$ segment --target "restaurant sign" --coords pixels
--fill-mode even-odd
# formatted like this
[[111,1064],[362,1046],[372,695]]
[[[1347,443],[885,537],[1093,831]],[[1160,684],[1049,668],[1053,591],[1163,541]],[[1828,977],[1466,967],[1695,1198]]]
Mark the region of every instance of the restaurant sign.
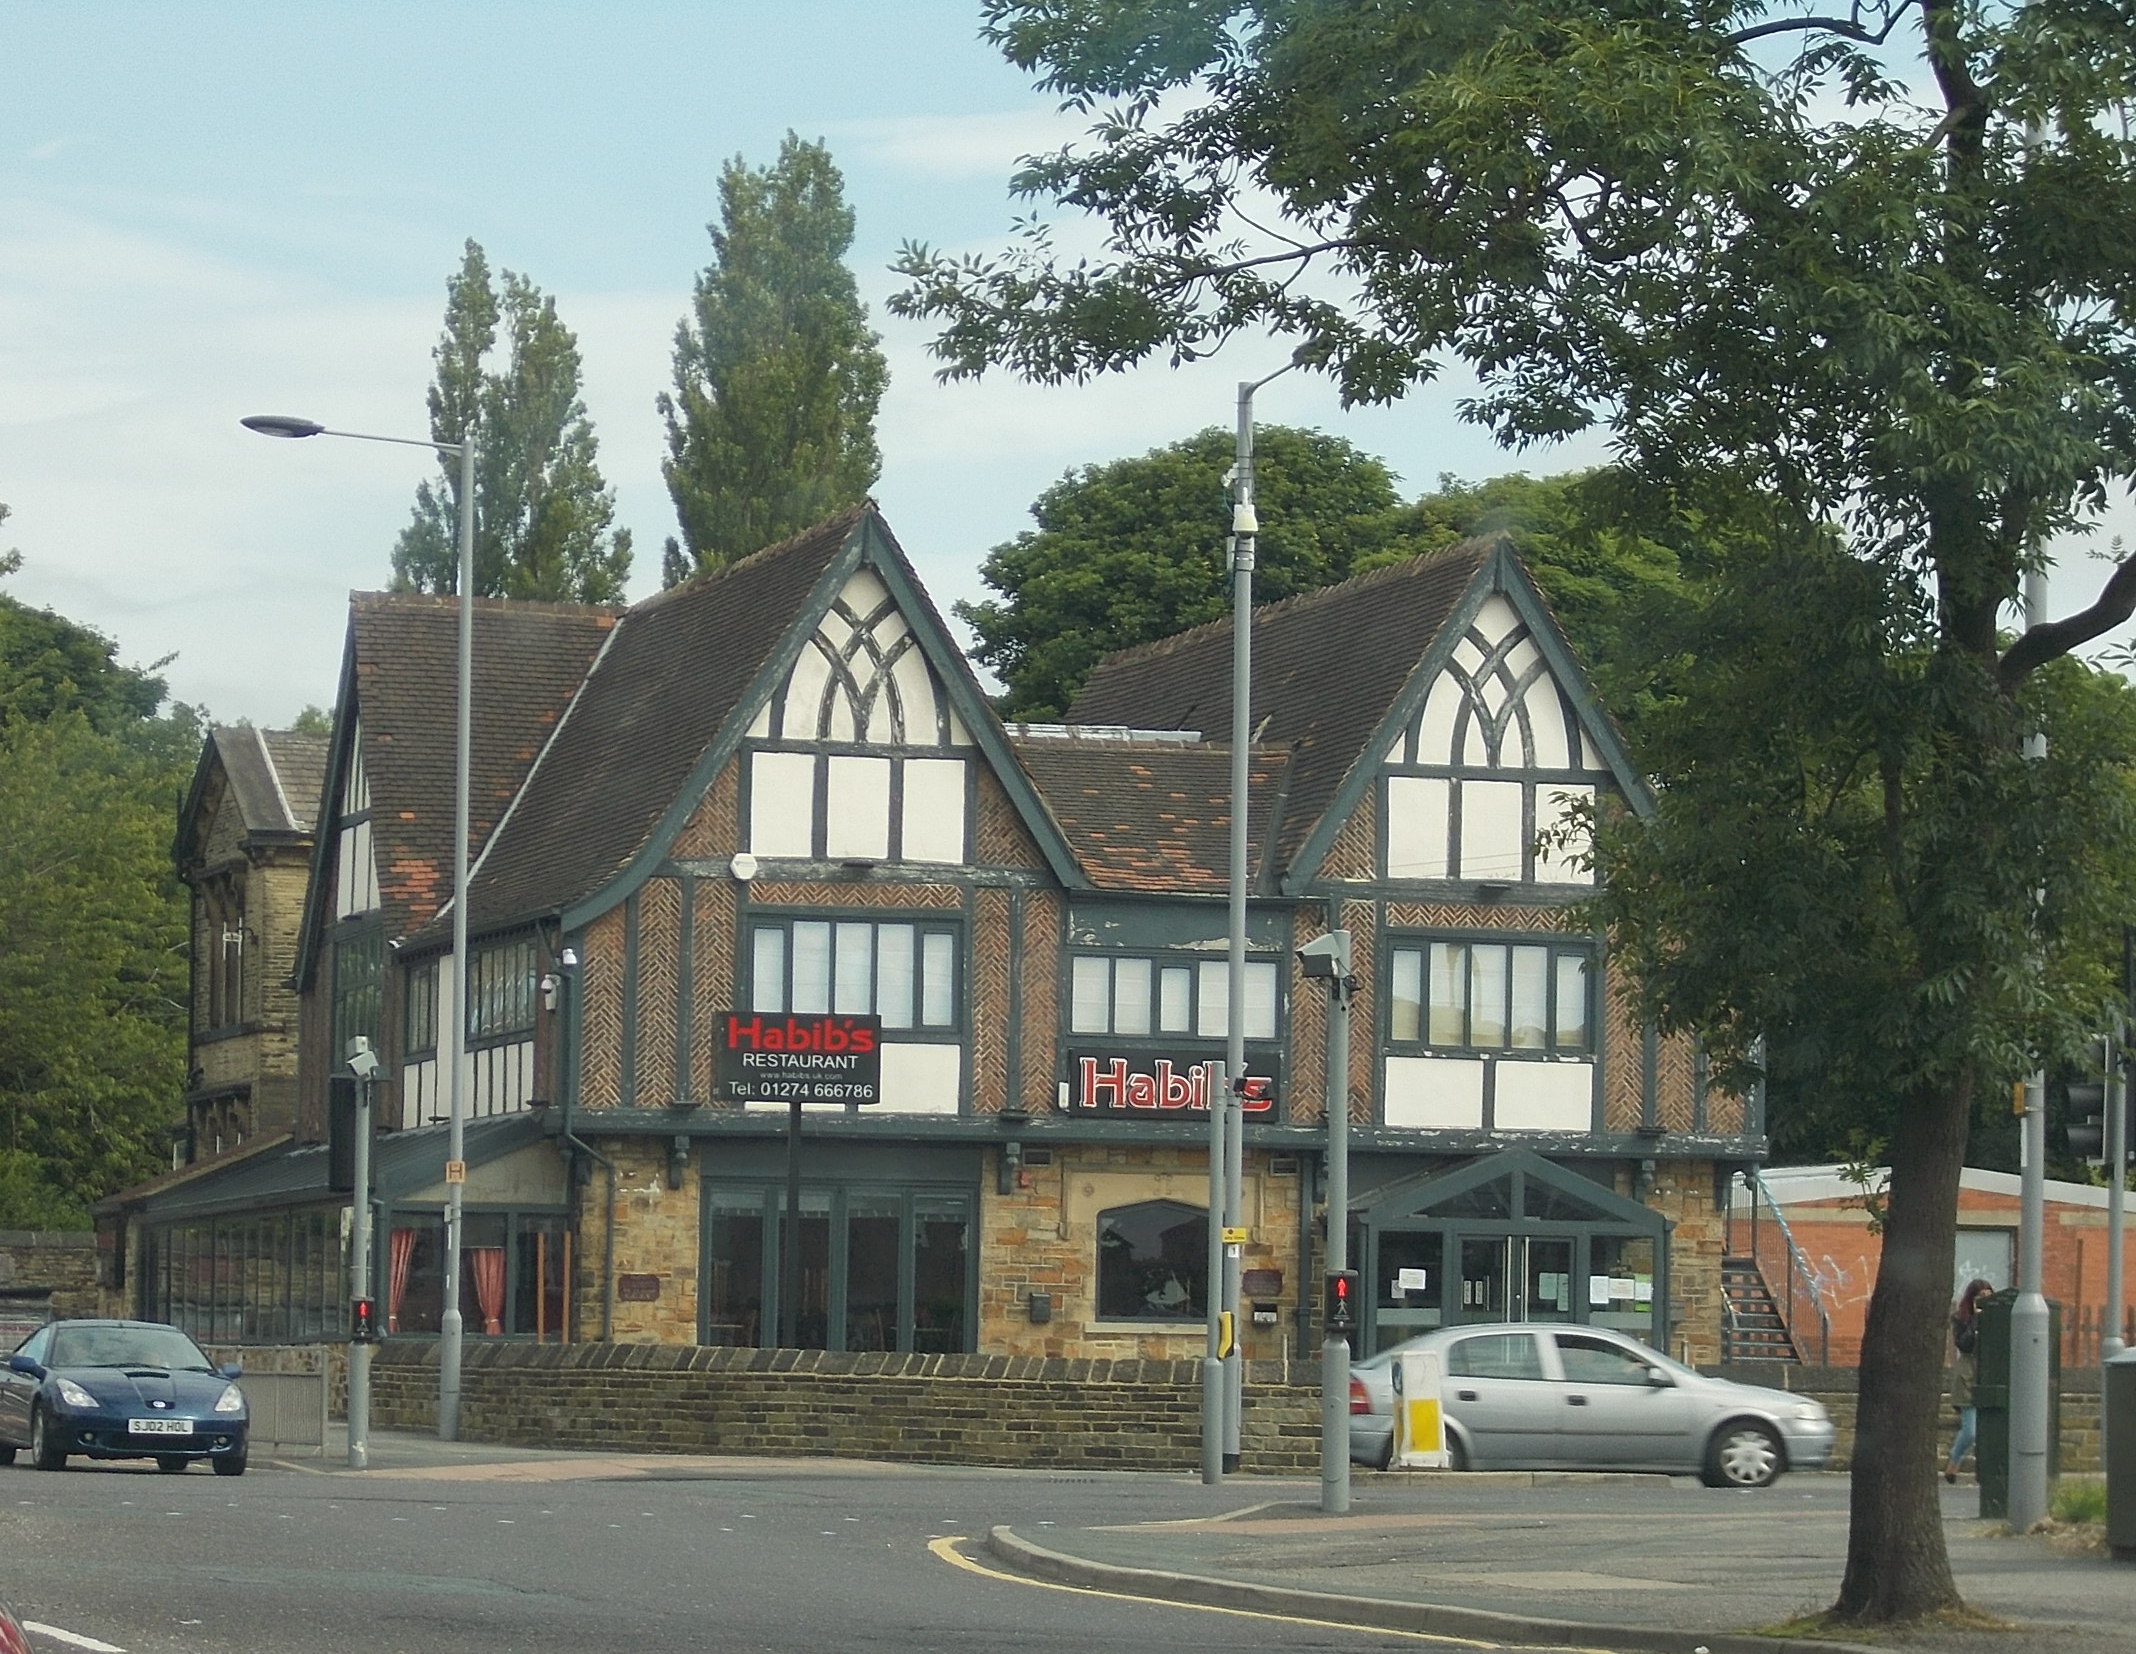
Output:
[[[1071,1113],[1149,1117],[1208,1114],[1211,1098],[1221,1084],[1222,1059],[1143,1053],[1069,1051],[1065,1107]],[[1273,1073],[1278,1065],[1274,1052],[1247,1055],[1249,1091],[1242,1106],[1246,1116],[1265,1117],[1275,1113],[1276,1093]]]
[[720,1016],[717,1027],[718,1082],[730,1097],[746,1101],[873,1104],[880,1100],[880,1017],[872,1015],[801,1014],[789,1015],[728,1011]]

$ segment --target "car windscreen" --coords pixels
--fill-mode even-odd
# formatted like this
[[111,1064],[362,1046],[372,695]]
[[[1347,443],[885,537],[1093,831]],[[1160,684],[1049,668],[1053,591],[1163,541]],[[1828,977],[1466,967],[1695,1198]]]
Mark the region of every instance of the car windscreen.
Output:
[[189,1337],[173,1328],[104,1326],[54,1329],[47,1365],[56,1368],[83,1367],[146,1367],[170,1370],[213,1371],[211,1364]]

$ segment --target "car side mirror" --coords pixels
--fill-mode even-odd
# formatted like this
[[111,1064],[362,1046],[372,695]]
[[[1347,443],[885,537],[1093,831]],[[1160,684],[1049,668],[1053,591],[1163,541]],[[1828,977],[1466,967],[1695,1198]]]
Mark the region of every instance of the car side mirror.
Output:
[[1660,1369],[1651,1367],[1646,1370],[1645,1382],[1649,1387],[1660,1388],[1674,1387],[1675,1382],[1672,1376]]
[[9,1371],[38,1379],[45,1377],[45,1369],[34,1358],[18,1353],[8,1356],[7,1367]]
[[241,1363],[229,1363],[216,1368],[218,1374],[228,1380],[234,1381],[241,1377],[243,1369]]

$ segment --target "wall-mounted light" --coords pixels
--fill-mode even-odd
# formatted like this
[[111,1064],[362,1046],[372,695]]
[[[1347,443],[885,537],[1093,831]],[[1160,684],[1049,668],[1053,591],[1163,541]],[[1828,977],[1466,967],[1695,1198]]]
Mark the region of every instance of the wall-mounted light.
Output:
[[759,863],[757,858],[749,852],[739,852],[730,858],[729,870],[733,878],[738,882],[746,884],[755,878],[759,870]]
[[667,1186],[671,1189],[680,1189],[683,1185],[688,1166],[690,1153],[690,1137],[686,1134],[677,1133],[671,1139],[667,1163]]
[[997,1170],[997,1193],[1005,1196],[1010,1194],[1022,1183],[1023,1147],[1019,1140],[1009,1140],[1003,1146]]

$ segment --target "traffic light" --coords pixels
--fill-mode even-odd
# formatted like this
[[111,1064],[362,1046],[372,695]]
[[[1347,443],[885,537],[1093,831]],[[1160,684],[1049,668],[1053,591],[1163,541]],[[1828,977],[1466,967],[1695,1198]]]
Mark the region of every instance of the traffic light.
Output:
[[1356,1270],[1327,1273],[1325,1279],[1324,1324],[1329,1332],[1347,1332],[1356,1326],[1356,1296],[1360,1277]]
[[351,1301],[350,1335],[352,1342],[363,1344],[375,1343],[379,1341],[376,1300],[368,1297],[359,1297]]
[[2066,1085],[2067,1109],[2064,1118],[2070,1152],[2095,1165],[2102,1163],[2104,1157],[2106,1116],[2109,1093],[2106,1069],[2113,1056],[2108,1041],[2094,1041],[2085,1062],[2070,1073]]

